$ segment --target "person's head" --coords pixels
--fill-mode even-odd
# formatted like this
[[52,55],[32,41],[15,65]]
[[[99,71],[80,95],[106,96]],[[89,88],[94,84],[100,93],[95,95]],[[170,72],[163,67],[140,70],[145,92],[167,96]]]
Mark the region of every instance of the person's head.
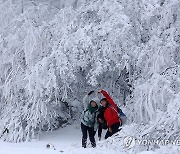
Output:
[[92,100],[90,103],[91,107],[96,107],[97,105],[97,103],[96,102]]
[[107,107],[108,103],[107,99],[105,98],[103,98],[103,100],[102,98],[100,102],[103,107]]

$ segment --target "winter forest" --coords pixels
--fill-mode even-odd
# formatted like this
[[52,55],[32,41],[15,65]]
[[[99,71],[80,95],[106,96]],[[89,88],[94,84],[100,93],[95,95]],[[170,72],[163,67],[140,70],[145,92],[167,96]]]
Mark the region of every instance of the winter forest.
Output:
[[[10,141],[14,145],[24,144],[26,142],[41,141],[41,135],[46,132],[52,132],[63,129],[77,121],[77,130],[81,134],[80,125],[80,120],[83,110],[83,98],[89,91],[94,90],[105,89],[112,97],[114,101],[121,108],[128,118],[127,125],[122,126],[122,130],[107,140],[103,140],[97,143],[97,150],[89,151],[84,151],[84,153],[100,153],[107,149],[113,150],[119,154],[123,153],[128,154],[146,154],[145,151],[150,151],[154,154],[172,154],[179,154],[180,150],[179,146],[172,145],[166,146],[149,145],[135,146],[129,149],[123,147],[123,139],[127,136],[144,139],[161,138],[175,140],[180,138],[180,0],[63,0],[0,0],[0,137],[0,144],[9,144]],[[82,150],[79,146],[74,150],[75,154]],[[11,154],[6,152],[0,154]]]

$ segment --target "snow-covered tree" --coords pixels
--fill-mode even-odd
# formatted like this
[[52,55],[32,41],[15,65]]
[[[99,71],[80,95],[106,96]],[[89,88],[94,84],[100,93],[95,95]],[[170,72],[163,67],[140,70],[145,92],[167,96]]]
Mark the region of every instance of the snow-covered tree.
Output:
[[[53,1],[45,0],[37,1],[23,0],[15,1],[8,0],[0,2],[0,80],[0,118],[3,125],[0,131],[3,132],[6,127],[11,133],[3,135],[4,140],[18,142],[28,140],[34,137],[43,130],[55,129],[75,115],[79,111],[74,108],[79,108],[80,104],[73,104],[74,100],[81,102],[82,97],[88,90],[104,88],[108,90],[119,105],[125,104],[125,110],[130,122],[136,123],[136,130],[139,135],[144,136],[151,134],[149,137],[157,136],[159,132],[164,133],[166,138],[171,138],[178,135],[179,131],[179,114],[180,70],[180,14],[179,10],[180,2],[177,0],[172,1],[156,0],[95,0],[89,0]],[[149,126],[151,129],[144,129]],[[138,128],[142,128],[140,132]]]

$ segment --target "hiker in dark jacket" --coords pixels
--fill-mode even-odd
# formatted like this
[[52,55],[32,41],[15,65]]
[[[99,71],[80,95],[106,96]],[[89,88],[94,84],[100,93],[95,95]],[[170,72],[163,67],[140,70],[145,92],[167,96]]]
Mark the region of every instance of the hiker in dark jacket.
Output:
[[108,130],[105,136],[105,140],[106,139],[114,134],[119,131],[119,128],[122,124],[121,119],[119,118],[117,105],[114,102],[107,92],[103,90],[101,90],[97,93],[101,93],[105,98],[101,99],[100,104],[101,102],[101,104],[104,108],[105,112],[104,110],[104,118],[107,122]]
[[87,140],[87,133],[89,134],[89,138],[92,146],[93,148],[96,147],[95,136],[94,138],[98,125],[97,120],[98,110],[98,106],[99,100],[96,98],[91,98],[91,94],[95,92],[93,91],[92,91],[88,93],[89,94],[85,96],[83,100],[84,107],[84,111],[82,116],[81,123],[82,137],[82,147],[86,148]]
[[107,127],[107,123],[105,119],[104,118],[104,111],[105,111],[103,106],[99,108],[99,113],[97,117],[98,125],[98,137],[100,142],[101,139],[102,129],[106,129],[105,130],[109,127]]

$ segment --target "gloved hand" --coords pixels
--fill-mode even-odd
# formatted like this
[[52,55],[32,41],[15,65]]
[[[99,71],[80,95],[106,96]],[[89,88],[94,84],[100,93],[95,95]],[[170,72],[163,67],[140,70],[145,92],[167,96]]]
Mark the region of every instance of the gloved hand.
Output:
[[90,95],[95,92],[93,91],[91,91],[87,94]]
[[102,90],[98,90],[97,93],[100,94]]

